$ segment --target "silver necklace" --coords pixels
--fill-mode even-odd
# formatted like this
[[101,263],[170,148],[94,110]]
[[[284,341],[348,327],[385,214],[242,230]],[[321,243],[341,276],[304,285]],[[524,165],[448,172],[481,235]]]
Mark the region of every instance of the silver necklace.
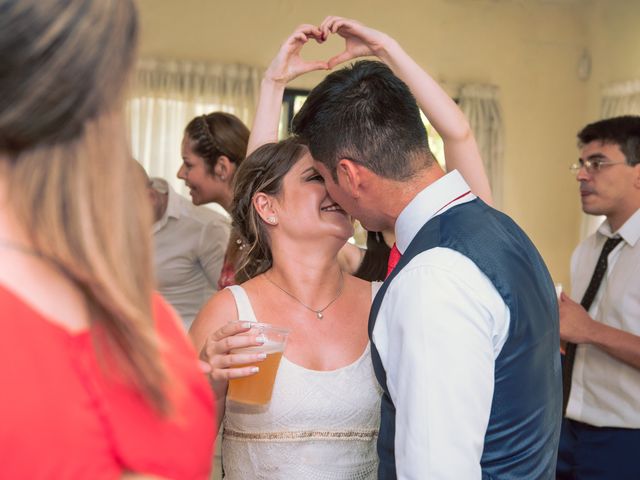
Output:
[[324,317],[323,312],[331,306],[341,295],[343,291],[344,283],[344,276],[342,270],[340,270],[340,286],[336,295],[327,305],[320,309],[315,309],[307,305],[300,300],[295,296],[280,286],[276,283],[265,273],[264,276],[268,281],[281,291],[296,301],[304,307],[309,310],[315,313],[318,319],[323,319]]

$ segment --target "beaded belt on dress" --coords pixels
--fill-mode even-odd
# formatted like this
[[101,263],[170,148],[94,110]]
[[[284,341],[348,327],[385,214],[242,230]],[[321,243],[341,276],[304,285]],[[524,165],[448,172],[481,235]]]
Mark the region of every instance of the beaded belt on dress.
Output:
[[378,434],[378,429],[354,430],[332,431],[294,431],[272,432],[242,432],[224,428],[223,435],[226,439],[233,440],[268,441],[301,441],[312,440],[369,441],[375,439]]

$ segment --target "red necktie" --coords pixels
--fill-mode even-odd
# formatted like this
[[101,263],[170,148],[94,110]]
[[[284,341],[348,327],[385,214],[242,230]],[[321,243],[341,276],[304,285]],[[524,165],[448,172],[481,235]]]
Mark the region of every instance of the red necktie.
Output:
[[394,243],[390,252],[389,258],[388,261],[388,265],[387,274],[385,278],[389,276],[389,275],[393,270],[399,261],[401,257],[401,254],[398,249],[395,243]]
[[[394,243],[389,255],[387,274],[385,278],[389,276],[399,261],[402,256],[397,247],[395,242]],[[460,195],[448,202],[434,213],[434,216],[451,204],[460,199],[471,193],[471,191],[469,190]]]

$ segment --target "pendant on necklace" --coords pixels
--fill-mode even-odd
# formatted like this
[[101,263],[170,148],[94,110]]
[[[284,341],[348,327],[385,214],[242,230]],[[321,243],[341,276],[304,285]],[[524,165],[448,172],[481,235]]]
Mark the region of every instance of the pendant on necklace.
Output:
[[316,314],[318,319],[323,319],[323,315],[322,312],[317,311]]

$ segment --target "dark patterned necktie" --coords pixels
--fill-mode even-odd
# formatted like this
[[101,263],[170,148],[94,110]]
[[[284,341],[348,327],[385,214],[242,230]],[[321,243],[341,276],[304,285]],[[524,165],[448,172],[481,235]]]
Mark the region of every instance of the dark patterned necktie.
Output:
[[[598,291],[607,269],[608,263],[608,256],[611,252],[623,239],[619,237],[614,238],[608,238],[605,242],[597,262],[589,284],[585,292],[581,301],[581,306],[588,312]],[[567,342],[566,346],[562,372],[563,384],[563,415],[566,414],[566,410],[571,389],[571,384],[576,351],[576,344]]]

